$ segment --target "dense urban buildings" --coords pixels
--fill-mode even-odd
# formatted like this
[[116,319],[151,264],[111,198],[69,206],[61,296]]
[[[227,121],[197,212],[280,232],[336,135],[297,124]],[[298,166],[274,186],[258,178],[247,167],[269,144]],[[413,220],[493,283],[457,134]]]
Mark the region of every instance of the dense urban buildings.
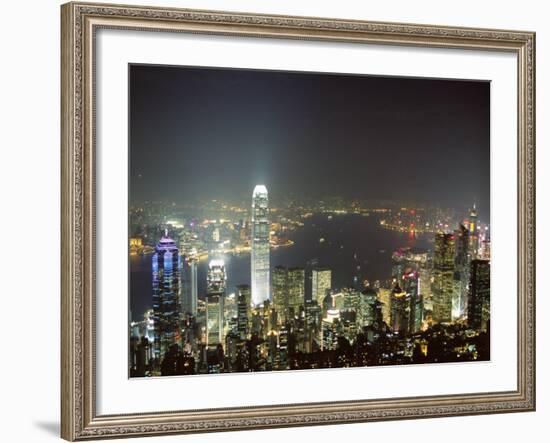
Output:
[[[142,319],[130,323],[129,368],[130,376],[184,375],[188,374],[261,371],[481,360],[489,359],[490,307],[490,285],[489,228],[477,220],[475,210],[469,210],[465,219],[443,216],[445,223],[435,222],[431,232],[395,234],[415,247],[404,245],[391,251],[381,250],[377,254],[387,258],[376,279],[370,279],[369,264],[354,252],[345,260],[329,261],[332,267],[315,257],[305,257],[302,266],[276,264],[282,251],[294,252],[303,238],[299,233],[317,227],[321,233],[315,244],[321,252],[332,236],[324,226],[333,227],[350,221],[374,224],[380,233],[394,231],[384,222],[399,210],[361,207],[356,201],[338,208],[313,207],[284,210],[274,206],[272,216],[268,218],[267,189],[262,185],[254,187],[252,204],[249,214],[235,206],[230,211],[221,210],[218,218],[197,223],[193,216],[182,222],[160,222],[130,240],[136,259],[150,264],[151,284],[151,308],[145,311]],[[347,284],[342,285],[342,269],[334,268],[336,262],[349,266]],[[151,249],[146,249],[152,232],[161,237]],[[340,255],[343,246],[335,248],[329,257]]]

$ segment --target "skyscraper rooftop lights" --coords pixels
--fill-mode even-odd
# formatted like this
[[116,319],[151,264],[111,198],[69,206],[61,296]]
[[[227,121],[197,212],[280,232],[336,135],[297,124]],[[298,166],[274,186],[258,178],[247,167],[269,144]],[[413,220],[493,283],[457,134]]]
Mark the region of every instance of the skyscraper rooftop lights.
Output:
[[266,186],[262,184],[257,184],[259,185],[256,185],[253,191],[253,196],[264,194],[267,194],[268,192]]

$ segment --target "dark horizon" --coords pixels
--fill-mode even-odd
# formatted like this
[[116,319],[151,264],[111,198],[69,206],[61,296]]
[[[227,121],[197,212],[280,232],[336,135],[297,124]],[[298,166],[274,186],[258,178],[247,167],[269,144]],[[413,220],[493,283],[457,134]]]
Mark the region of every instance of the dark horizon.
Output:
[[340,196],[347,199],[411,201],[435,204],[451,208],[468,207],[475,201],[483,217],[489,217],[490,191],[490,82],[475,81],[384,77],[357,75],[142,65],[130,65],[130,193],[132,202],[147,200],[191,201],[216,198],[234,200],[250,195],[255,184],[265,183],[274,199],[291,196],[323,199],[329,196]]

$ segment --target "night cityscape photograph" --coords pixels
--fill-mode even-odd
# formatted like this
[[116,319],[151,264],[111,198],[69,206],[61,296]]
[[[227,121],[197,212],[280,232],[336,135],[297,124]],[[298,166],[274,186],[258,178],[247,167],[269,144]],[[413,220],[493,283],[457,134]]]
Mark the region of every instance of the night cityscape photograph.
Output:
[[490,87],[489,81],[369,76],[363,75],[147,65],[129,65],[129,266],[128,377],[145,377],[486,361],[490,360]]

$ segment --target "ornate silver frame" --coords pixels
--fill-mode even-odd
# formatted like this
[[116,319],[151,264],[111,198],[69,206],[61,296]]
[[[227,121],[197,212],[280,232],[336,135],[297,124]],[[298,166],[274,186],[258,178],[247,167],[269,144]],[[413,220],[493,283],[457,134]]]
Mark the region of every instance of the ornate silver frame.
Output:
[[[61,9],[62,25],[62,112],[61,116],[62,164],[62,219],[61,386],[61,436],[70,441],[114,437],[205,432],[295,426],[525,411],[535,410],[535,34],[531,32],[445,27],[439,26],[280,16],[82,3],[64,4]],[[465,48],[511,52],[517,55],[518,83],[518,370],[517,389],[513,391],[441,396],[288,405],[98,416],[95,407],[95,326],[95,260],[94,81],[94,36],[97,29],[106,27],[119,29],[216,34],[226,35],[453,48]]]

